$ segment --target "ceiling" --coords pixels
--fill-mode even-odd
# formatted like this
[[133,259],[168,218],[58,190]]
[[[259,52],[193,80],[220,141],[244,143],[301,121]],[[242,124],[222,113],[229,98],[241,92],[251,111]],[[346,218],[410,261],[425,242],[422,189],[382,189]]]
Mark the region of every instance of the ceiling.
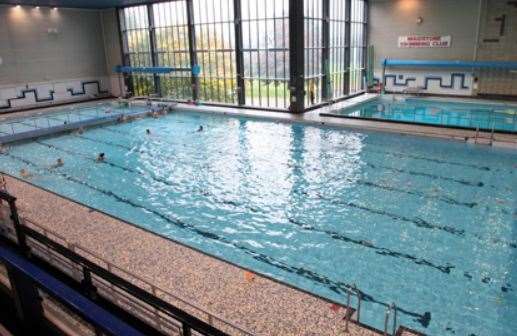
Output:
[[126,6],[145,3],[154,2],[149,0],[0,0],[0,4],[38,6],[60,7],[79,8],[102,9]]

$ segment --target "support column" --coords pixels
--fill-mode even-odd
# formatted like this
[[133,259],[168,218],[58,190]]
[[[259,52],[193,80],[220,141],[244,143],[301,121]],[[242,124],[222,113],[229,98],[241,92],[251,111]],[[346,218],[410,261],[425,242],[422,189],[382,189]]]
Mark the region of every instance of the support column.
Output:
[[344,58],[345,66],[347,70],[344,74],[343,88],[343,92],[344,96],[349,95],[350,89],[350,63],[351,59],[350,55],[351,51],[351,0],[346,0],[345,11],[345,53]]
[[[186,0],[188,29],[189,56],[190,60],[190,66],[192,70],[198,65],[196,49],[196,41],[194,19],[193,4],[193,0]],[[192,96],[194,101],[199,100],[199,76],[194,74],[191,70],[191,74]]]
[[[117,9],[116,12],[118,30],[120,42],[120,51],[121,55],[122,65],[126,66],[130,66],[130,60],[128,54],[126,53],[127,49],[127,41],[125,36],[122,32],[122,27],[126,28],[125,18],[120,16],[122,9]],[[128,94],[128,92],[133,92],[133,84],[132,77],[122,73],[118,76],[122,76],[123,82],[123,87],[121,87],[121,96],[124,96]],[[124,88],[127,87],[127,90]]]
[[305,95],[304,82],[304,7],[304,1],[296,0],[289,0],[289,22],[290,72],[290,112],[295,113],[300,113],[304,112],[304,99]]
[[323,71],[322,88],[322,100],[327,101],[332,98],[331,89],[330,66],[330,5],[330,0],[321,0],[322,2],[323,21],[322,34],[322,42],[323,46],[322,53],[322,67]]
[[362,83],[366,86],[361,89],[365,90],[369,89],[368,88],[368,84],[367,75],[368,71],[367,67],[368,63],[368,31],[369,9],[369,5],[368,0],[364,0],[363,23],[363,48],[362,46],[363,51],[362,60],[363,64],[362,79]]
[[234,15],[235,37],[236,66],[238,103],[240,105],[245,105],[245,91],[244,70],[243,47],[242,25],[242,21],[241,0],[234,0]]
[[[158,54],[156,51],[156,35],[154,19],[153,8],[153,4],[148,4],[147,7],[148,18],[149,28],[149,35],[151,55],[152,66],[157,67],[159,63],[158,58]],[[154,73],[153,76],[155,89],[156,93],[160,96],[162,95],[161,90],[160,78],[158,74]]]

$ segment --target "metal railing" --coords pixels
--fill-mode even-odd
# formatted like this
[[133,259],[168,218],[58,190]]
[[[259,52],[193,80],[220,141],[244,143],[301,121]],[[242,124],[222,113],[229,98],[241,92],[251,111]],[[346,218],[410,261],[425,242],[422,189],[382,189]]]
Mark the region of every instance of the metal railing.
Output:
[[30,132],[37,130],[46,129],[53,127],[57,127],[77,123],[82,123],[98,119],[109,117],[114,118],[132,115],[132,112],[122,107],[122,111],[114,107],[100,103],[95,106],[88,106],[80,108],[73,107],[62,111],[42,113],[25,117],[9,118],[0,118],[0,137],[5,136],[10,136],[21,133]]
[[45,228],[26,218],[20,221],[15,204],[16,198],[0,190],[0,199],[7,201],[10,212],[10,225],[4,221],[3,235],[17,244],[28,255],[34,255],[44,260],[81,284],[84,289],[94,298],[99,296],[113,303],[142,321],[160,331],[169,334],[187,335],[193,332],[202,335],[244,335],[248,336],[253,334],[169,292],[136,275],[113,264],[99,256],[92,251],[78,245],[69,243],[66,238]]

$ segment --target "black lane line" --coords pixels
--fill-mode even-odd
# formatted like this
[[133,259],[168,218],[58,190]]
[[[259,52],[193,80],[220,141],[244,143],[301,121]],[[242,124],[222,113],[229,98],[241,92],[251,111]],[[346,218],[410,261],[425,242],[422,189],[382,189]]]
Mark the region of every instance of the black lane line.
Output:
[[[423,265],[431,267],[448,274],[455,267],[447,263],[447,265],[436,265],[429,261],[418,257],[388,249],[375,246],[363,240],[359,240],[348,237],[341,233],[328,230],[321,230],[307,224],[302,223],[291,218],[288,218],[289,222],[305,230],[324,234],[333,239],[362,246],[367,248],[371,248],[381,255],[399,258],[405,258],[419,265]],[[79,156],[92,161],[95,162],[95,160],[83,154],[60,148],[57,146],[38,141],[37,143],[52,149],[64,152],[75,156]],[[138,171],[130,169],[129,168],[108,162],[103,162],[113,167],[119,168],[128,172],[144,175],[144,174]],[[165,181],[160,179],[155,179],[151,176],[157,182],[169,184]],[[235,207],[239,207],[239,204],[235,203],[229,203]],[[221,203],[228,204],[228,202],[221,202],[215,199],[216,202]]]
[[[373,164],[366,161],[363,161],[371,168],[378,169],[382,169],[392,171],[399,173],[406,174],[414,176],[421,176],[426,177],[437,180],[442,180],[457,183],[468,186],[477,187],[483,187],[485,183],[481,182],[474,182],[462,179],[455,178],[438,175],[422,172],[401,169],[393,167],[386,166]],[[101,127],[98,129],[130,137],[134,136],[131,133],[119,130],[112,129],[107,127]],[[301,167],[298,165],[291,165],[295,167]],[[279,163],[283,165],[287,165],[288,164]],[[168,142],[164,143],[172,144]]]
[[[418,191],[414,190],[407,190],[381,185],[369,181],[359,180],[356,183],[371,187],[377,188],[390,191],[409,194],[409,195],[432,199],[444,202],[453,205],[458,206],[462,206],[470,208],[476,207],[477,203],[473,202],[463,202],[447,196],[431,195]],[[77,135],[77,137],[91,141],[121,148],[131,151],[137,146],[131,147],[120,144],[102,140],[92,138],[81,135]],[[146,151],[140,151],[141,154]]]
[[431,267],[443,273],[449,274],[451,270],[456,267],[448,263],[445,265],[437,265],[423,258],[421,258],[405,253],[398,252],[390,249],[376,246],[370,242],[363,240],[359,240],[351,238],[341,233],[335,231],[318,229],[310,225],[297,220],[291,217],[288,217],[289,222],[307,231],[320,233],[324,233],[334,239],[357,245],[375,250],[377,254],[391,257],[408,259],[416,264]]
[[[33,162],[12,154],[6,154],[10,157],[37,169],[46,171],[62,177],[70,181],[84,186],[92,190],[114,199],[119,202],[135,208],[141,209],[153,214],[169,223],[181,229],[191,231],[206,238],[232,246],[242,251],[256,260],[290,273],[301,276],[325,286],[337,294],[346,295],[348,291],[353,290],[353,286],[344,282],[332,280],[323,275],[301,267],[292,266],[286,263],[237,243],[223,236],[198,228],[194,224],[187,223],[178,218],[173,218],[155,210],[136,203],[111,191],[100,188],[78,179],[65,173],[46,169]],[[427,327],[431,320],[431,312],[426,312],[422,314],[410,311],[400,307],[396,307],[397,311],[412,317],[414,321],[420,323],[423,327]],[[362,300],[382,305],[388,308],[389,304],[376,299],[371,295],[359,290],[356,292],[360,293]]]
[[[457,229],[453,227],[449,226],[444,226],[431,223],[425,220],[418,217],[408,217],[401,215],[396,214],[383,210],[369,207],[357,204],[353,202],[348,202],[340,199],[330,198],[325,196],[318,192],[315,198],[327,201],[337,205],[340,205],[352,208],[363,210],[367,212],[388,217],[394,220],[406,222],[410,223],[418,227],[428,229],[435,229],[443,231],[458,236],[464,236],[465,230],[461,229]],[[314,198],[308,192],[295,189],[294,192],[305,196]]]
[[[312,226],[300,222],[288,217],[288,221],[302,229],[308,231],[316,232],[324,234],[333,239],[362,246],[368,248],[375,249],[377,254],[400,258],[405,258],[412,261],[417,264],[432,267],[444,273],[450,273],[450,270],[455,267],[447,263],[447,265],[436,265],[429,261],[409,254],[399,252],[385,248],[377,247],[363,240],[359,240],[348,237],[341,233],[334,231],[318,229]],[[94,162],[96,160],[84,154],[78,153],[70,150],[64,149],[54,145],[45,143],[40,141],[35,141],[39,144],[48,148],[64,152],[75,156],[79,156]],[[144,173],[122,166],[105,161],[106,164],[121,169],[125,171],[146,176]],[[214,197],[216,202],[232,205],[236,207],[242,207],[244,206],[231,201],[220,201]],[[164,183],[168,185],[175,186],[167,181],[155,178],[151,176],[156,182]]]
[[[481,166],[473,164],[464,163],[445,160],[426,157],[417,155],[401,153],[402,152],[394,152],[378,150],[368,149],[372,152],[380,154],[384,154],[396,157],[405,158],[409,158],[431,162],[441,164],[445,164],[457,166],[464,167],[485,171],[489,171],[492,169],[487,166]],[[380,146],[381,145],[375,144],[365,143],[368,145]]]
[[468,186],[479,187],[483,187],[485,183],[481,182],[474,182],[466,180],[449,177],[442,176],[433,174],[402,169],[380,165],[375,165],[371,163],[367,162],[366,163],[368,166],[374,169],[378,169],[378,168],[411,175],[416,176],[422,176],[437,180],[443,180],[451,182],[457,183]]
[[[316,196],[320,199],[326,200],[332,202],[332,203],[360,209],[373,213],[387,216],[393,219],[402,221],[409,222],[421,228],[432,229],[438,229],[452,234],[459,235],[464,235],[464,230],[457,229],[453,227],[447,226],[443,226],[430,223],[418,217],[414,218],[410,218],[380,210],[358,205],[354,203],[350,202],[346,202],[338,199],[327,198],[319,193]],[[93,139],[83,136],[77,136],[90,141],[101,143],[112,146],[120,147],[129,150],[133,149],[131,147],[99,140]],[[294,192],[301,194],[305,196],[310,196],[307,192],[303,191],[299,191],[295,189]]]
[[196,187],[185,188],[183,185],[159,178],[150,173],[148,174],[138,170],[132,169],[128,167],[113,163],[106,160],[104,161],[98,162],[93,158],[85,154],[80,153],[69,150],[61,147],[41,141],[33,141],[40,145],[75,156],[79,156],[83,158],[91,161],[95,163],[104,164],[108,165],[114,168],[120,169],[127,172],[136,174],[153,179],[155,181],[178,189],[179,192],[194,192],[198,194],[202,195],[206,197],[210,197],[218,203],[223,204],[230,205],[234,207],[242,207],[254,212],[258,212],[257,208],[250,207],[244,204],[239,203],[235,201],[231,200],[222,199],[214,194]]
[[389,191],[397,192],[430,199],[434,199],[443,202],[453,205],[458,206],[462,206],[470,208],[477,206],[477,202],[462,202],[448,196],[441,195],[430,195],[420,191],[414,190],[405,190],[390,186],[387,186],[363,180],[358,180],[353,182],[366,186],[382,189]]

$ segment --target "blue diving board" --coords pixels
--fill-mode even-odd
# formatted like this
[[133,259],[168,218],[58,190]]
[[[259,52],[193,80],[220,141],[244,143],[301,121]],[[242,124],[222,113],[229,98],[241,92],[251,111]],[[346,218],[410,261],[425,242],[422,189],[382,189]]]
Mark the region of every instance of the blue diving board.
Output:
[[478,69],[487,68],[492,68],[512,70],[517,70],[517,62],[507,61],[464,61],[454,60],[450,61],[446,60],[412,60],[390,59],[386,59],[380,64],[385,67],[414,67],[437,68],[474,68]]
[[112,314],[58,280],[47,273],[40,268],[14,252],[10,249],[0,246],[0,260],[8,264],[18,272],[25,275],[31,279],[34,283],[52,296],[57,298],[77,312],[87,321],[93,324],[106,333],[114,335],[133,336],[143,336],[144,334],[138,331]]
[[162,67],[141,67],[121,66],[117,66],[113,69],[117,73],[137,73],[160,74],[164,74],[174,72],[190,72],[192,68],[184,68]]

